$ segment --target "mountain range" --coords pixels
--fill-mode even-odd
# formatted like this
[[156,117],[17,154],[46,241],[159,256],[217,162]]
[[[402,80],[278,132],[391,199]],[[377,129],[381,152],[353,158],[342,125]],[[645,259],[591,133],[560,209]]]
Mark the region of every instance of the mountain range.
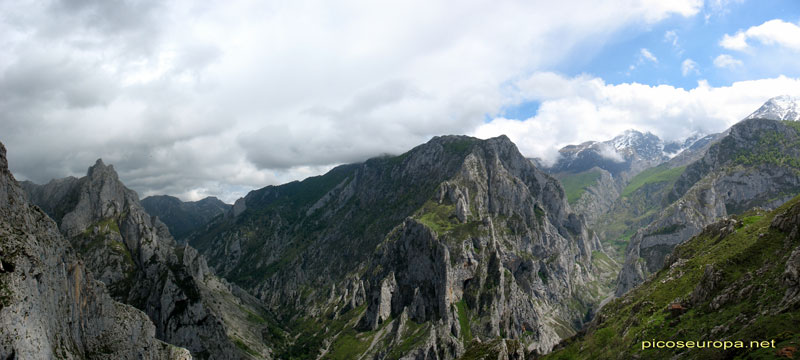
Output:
[[122,183],[113,167],[98,160],[82,178],[68,177],[42,185],[14,180],[0,146],[0,306],[0,358],[351,359],[468,359],[727,358],[774,355],[776,350],[658,349],[642,348],[648,339],[774,339],[783,349],[798,345],[798,215],[800,187],[800,125],[796,97],[773,97],[751,115],[720,134],[700,134],[669,143],[650,133],[629,130],[613,139],[566,146],[552,167],[524,157],[506,136],[484,140],[463,136],[439,136],[402,154],[338,166],[324,175],[254,190],[230,206],[213,197],[190,203],[167,195],[142,199]]

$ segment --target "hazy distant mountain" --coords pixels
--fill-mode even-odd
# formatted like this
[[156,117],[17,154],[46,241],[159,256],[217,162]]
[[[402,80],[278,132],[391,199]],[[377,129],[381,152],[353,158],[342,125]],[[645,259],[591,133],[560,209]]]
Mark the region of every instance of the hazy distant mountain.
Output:
[[745,119],[751,119],[758,118],[774,120],[783,120],[800,121],[800,97],[784,95],[782,96],[778,96],[770,99],[758,109],[754,112],[746,117]]
[[668,160],[683,151],[695,147],[702,146],[702,142],[709,137],[704,134],[698,133],[680,141],[665,142],[655,135],[649,132],[643,133],[636,130],[628,130],[610,140],[602,141],[590,141],[577,145],[569,145],[559,150],[560,156],[556,163],[545,169],[553,174],[566,173],[579,173],[595,167],[608,171],[615,177],[625,173],[630,177],[643,170]]
[[220,216],[229,211],[232,205],[226,204],[215,197],[207,197],[198,201],[188,202],[184,202],[175,197],[164,195],[158,196],[151,196],[141,200],[141,204],[150,215],[156,216],[169,227],[170,232],[177,240],[181,240],[194,231],[204,226],[215,217]]
[[651,133],[644,133],[634,130],[628,130],[612,139],[604,141],[591,141],[578,145],[571,145],[561,148],[559,160],[552,166],[544,168],[540,162],[533,160],[535,164],[554,175],[563,183],[570,205],[579,213],[585,216],[589,224],[593,225],[601,216],[609,211],[633,178],[642,172],[670,161],[677,167],[697,159],[713,140],[719,138],[718,134],[706,135],[698,133],[680,141],[665,142]]

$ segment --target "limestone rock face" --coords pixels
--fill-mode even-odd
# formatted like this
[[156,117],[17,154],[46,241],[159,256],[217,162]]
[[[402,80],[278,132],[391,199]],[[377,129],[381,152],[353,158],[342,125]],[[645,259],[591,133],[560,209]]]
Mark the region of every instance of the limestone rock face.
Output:
[[584,218],[572,212],[558,181],[532,165],[506,137],[483,140],[460,136],[438,137],[400,156],[371,159],[364,163],[339,166],[327,174],[298,182],[256,190],[239,200],[229,215],[210,226],[208,234],[197,234],[188,240],[208,257],[216,272],[251,291],[274,308],[287,309],[284,322],[312,319],[320,327],[314,331],[304,330],[307,337],[319,337],[319,346],[290,350],[293,355],[306,350],[302,357],[314,358],[344,350],[337,344],[352,336],[365,345],[358,353],[368,358],[457,359],[473,341],[489,341],[499,336],[519,340],[519,354],[544,353],[564,337],[575,332],[604,296],[593,267],[593,256],[602,253],[597,237],[587,230]]
[[800,191],[800,130],[784,122],[760,119],[749,119],[741,122],[730,129],[730,133],[718,142],[711,146],[703,157],[689,166],[676,182],[669,197],[673,202],[663,210],[654,221],[634,234],[626,250],[626,260],[618,279],[617,295],[623,294],[644,280],[650,274],[661,268],[674,247],[697,234],[706,226],[726,216],[743,212],[756,206],[772,210],[787,201]]
[[230,359],[251,358],[270,358],[270,351],[260,337],[263,325],[247,320],[247,313],[238,307],[243,306],[256,315],[265,312],[256,299],[245,300],[232,294],[232,286],[214,276],[209,270],[205,260],[191,247],[177,244],[161,221],[147,213],[140,204],[136,193],[123,185],[112,166],[99,160],[88,170],[86,178],[54,180],[45,185],[24,184],[30,196],[60,224],[60,230],[72,243],[90,270],[108,287],[115,298],[146,312],[156,326],[156,335],[160,340],[187,348],[198,358]]
[[594,279],[590,270],[592,251],[599,249],[598,240],[588,234],[583,219],[570,212],[555,181],[514,153],[510,143],[496,138],[474,148],[454,177],[440,185],[432,203],[432,213],[441,212],[452,217],[453,231],[439,231],[440,223],[423,214],[417,218],[409,218],[391,232],[379,249],[381,257],[374,267],[381,270],[367,282],[377,284],[363,320],[373,329],[390,315],[396,316],[407,310],[410,320],[420,323],[437,322],[435,332],[439,346],[454,349],[456,356],[461,350],[461,343],[451,329],[460,329],[459,317],[472,317],[467,321],[472,335],[487,340],[500,336],[518,339],[527,331],[533,332],[524,343],[528,351],[546,352],[562,338],[550,324],[562,320],[579,321],[583,313],[560,302],[566,299],[580,299],[579,291]]
[[43,211],[29,203],[24,192],[8,170],[4,146],[0,144],[0,332],[0,359],[44,359],[53,358],[76,359],[192,359],[188,351],[162,342],[155,338],[156,329],[144,313],[130,306],[116,302],[109,296],[103,283],[96,281],[60,233],[56,225]]

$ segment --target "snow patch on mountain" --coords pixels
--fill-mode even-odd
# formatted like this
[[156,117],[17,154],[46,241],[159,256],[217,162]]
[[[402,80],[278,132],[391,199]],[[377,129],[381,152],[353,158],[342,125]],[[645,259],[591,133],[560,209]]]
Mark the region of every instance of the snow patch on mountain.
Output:
[[783,120],[800,121],[800,97],[796,96],[782,95],[770,99],[766,102],[757,110],[745,118],[746,119],[760,118],[774,120]]

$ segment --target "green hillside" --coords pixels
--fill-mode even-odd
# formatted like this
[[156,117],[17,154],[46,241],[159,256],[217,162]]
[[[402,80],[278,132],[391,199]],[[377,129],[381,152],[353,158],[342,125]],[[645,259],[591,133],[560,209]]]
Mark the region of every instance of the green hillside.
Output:
[[[544,359],[669,359],[677,355],[683,359],[774,359],[779,350],[790,347],[800,348],[800,299],[797,275],[800,258],[800,237],[797,232],[800,215],[800,196],[772,212],[749,212],[733,219],[723,220],[708,227],[699,235],[677,247],[667,265],[644,284],[608,304],[603,308],[585,333],[562,342],[559,349]],[[654,341],[672,341],[676,348],[655,348]],[[758,347],[750,341],[758,341]],[[668,310],[671,305],[677,309]]]
[[682,174],[685,169],[685,166],[672,168],[668,168],[666,164],[664,164],[659,166],[645,170],[633,178],[627,186],[623,189],[622,196],[629,196],[638,189],[648,184],[659,183],[673,183]]
[[581,197],[588,187],[594,184],[599,179],[601,175],[599,171],[590,171],[574,174],[570,174],[560,178],[560,180],[567,196],[568,202],[572,205]]

